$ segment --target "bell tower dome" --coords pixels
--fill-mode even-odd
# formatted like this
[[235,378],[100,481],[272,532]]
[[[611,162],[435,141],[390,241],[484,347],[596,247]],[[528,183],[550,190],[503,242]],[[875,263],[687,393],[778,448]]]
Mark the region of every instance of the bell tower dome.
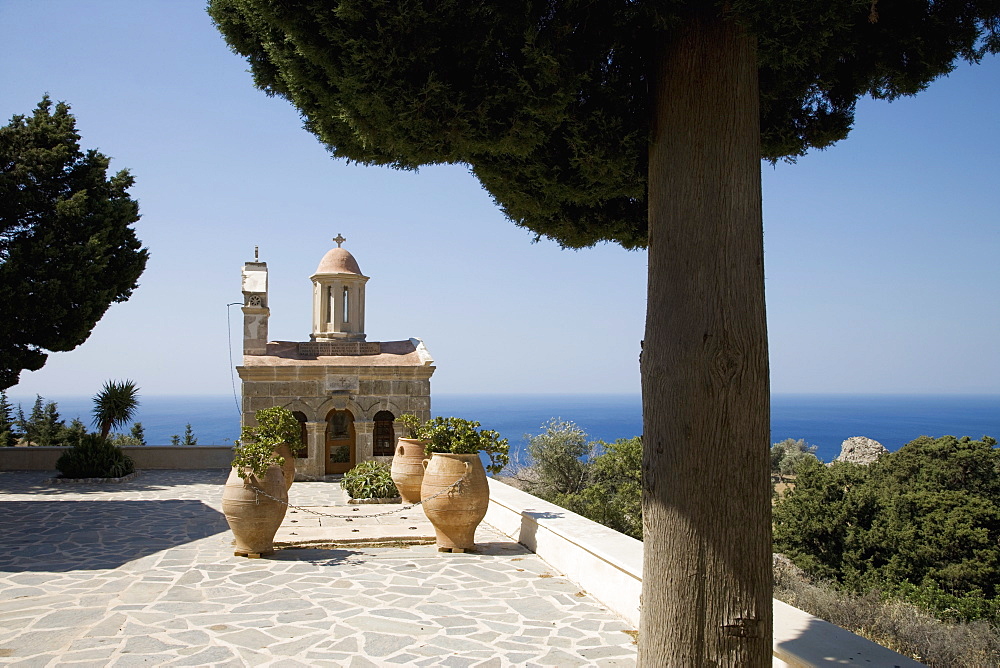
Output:
[[364,330],[365,304],[365,285],[369,278],[363,275],[355,258],[341,246],[346,239],[339,234],[333,239],[338,246],[328,251],[321,260],[316,271],[310,278],[313,284],[313,320],[311,341],[364,341],[366,337]]

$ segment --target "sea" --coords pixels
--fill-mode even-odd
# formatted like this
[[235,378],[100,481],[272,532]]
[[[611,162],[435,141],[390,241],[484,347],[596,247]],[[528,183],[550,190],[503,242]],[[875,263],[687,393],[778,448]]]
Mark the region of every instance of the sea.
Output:
[[[1000,395],[831,395],[773,394],[771,401],[771,443],[787,438],[802,439],[818,448],[817,457],[827,462],[839,455],[841,443],[848,437],[863,436],[874,439],[893,452],[918,436],[967,435],[977,439],[986,434],[1000,439]],[[575,422],[592,440],[610,441],[642,435],[641,400],[640,395],[525,395],[433,394],[432,414],[476,420],[510,440],[512,453],[523,451],[530,435],[541,433],[544,424],[552,418]],[[188,423],[199,445],[231,444],[239,435],[239,405],[235,396],[141,396],[136,420],[142,423],[149,445],[169,445],[172,434],[182,437]],[[68,422],[75,417],[90,425],[92,404],[90,397],[52,396],[43,399],[56,402],[61,418]],[[36,397],[10,395],[9,401],[29,412]]]

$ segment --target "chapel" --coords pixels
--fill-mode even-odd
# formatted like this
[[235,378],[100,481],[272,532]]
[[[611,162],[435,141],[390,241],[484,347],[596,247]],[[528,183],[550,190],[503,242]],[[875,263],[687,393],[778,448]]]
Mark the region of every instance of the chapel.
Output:
[[335,247],[327,252],[310,278],[312,286],[312,330],[308,341],[268,341],[268,270],[266,262],[246,262],[242,268],[243,315],[243,365],[236,368],[242,381],[242,424],[254,426],[256,410],[277,405],[290,409],[300,422],[304,447],[296,455],[296,474],[299,479],[321,478],[327,474],[344,473],[360,461],[375,460],[391,461],[401,426],[395,421],[406,412],[425,420],[430,418],[430,378],[436,367],[423,342],[418,338],[396,341],[368,341],[365,331],[365,290],[369,277],[363,275],[355,257],[341,245],[347,240],[338,234]]

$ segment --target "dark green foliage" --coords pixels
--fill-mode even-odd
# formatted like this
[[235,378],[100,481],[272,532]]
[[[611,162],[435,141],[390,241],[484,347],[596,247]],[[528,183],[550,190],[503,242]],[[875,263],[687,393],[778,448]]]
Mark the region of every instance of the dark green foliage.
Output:
[[592,459],[588,472],[589,484],[579,492],[559,495],[552,499],[557,504],[620,532],[641,540],[643,536],[641,497],[642,446],[641,437],[619,439],[609,444],[598,442],[597,446],[604,451]]
[[75,418],[71,421],[69,426],[65,428],[64,435],[64,445],[74,445],[79,442],[88,433],[85,425],[79,418]]
[[121,478],[134,472],[134,463],[122,450],[97,434],[87,434],[60,456],[55,466],[66,478]]
[[0,447],[7,447],[14,446],[17,442],[19,435],[16,429],[14,412],[13,407],[9,402],[5,391],[0,390]]
[[391,477],[391,471],[389,465],[376,461],[366,461],[357,465],[344,474],[341,485],[353,499],[381,499],[398,497],[399,493]]
[[185,431],[183,439],[180,445],[191,446],[197,445],[197,439],[194,437],[191,423],[187,423],[185,427]]
[[19,404],[17,412],[17,425],[27,445],[38,446],[58,446],[65,445],[67,427],[61,419],[56,402],[45,402],[41,395],[37,395],[29,416],[25,417],[23,410]]
[[180,436],[176,434],[170,436],[170,444],[173,446],[179,446],[180,444]]
[[130,431],[130,437],[134,440],[136,445],[147,445],[144,433],[144,428],[141,422],[135,422]]
[[[241,438],[236,440],[232,465],[242,478],[246,478],[248,472],[259,478],[263,478],[270,465],[283,465],[285,458],[275,453],[275,448],[286,443],[293,451],[300,442],[300,424],[292,412],[286,408],[276,406],[256,410],[255,414],[256,426],[244,425],[241,430]],[[184,445],[196,445],[196,440],[192,437],[191,425],[187,424]]]
[[148,256],[130,226],[139,219],[138,204],[127,195],[134,179],[124,170],[108,178],[109,158],[94,150],[81,151],[74,118],[65,103],[53,105],[46,95],[30,117],[14,116],[9,125],[0,128],[0,293],[5,301],[0,325],[0,389],[16,384],[22,369],[38,370],[46,363],[47,351],[69,351],[82,344],[111,304],[127,300],[136,286]]
[[93,397],[94,404],[93,413],[94,425],[99,427],[102,438],[106,438],[112,428],[120,427],[132,420],[139,405],[138,396],[138,388],[132,380],[114,381],[108,380],[104,385],[100,392]]
[[428,456],[435,452],[457,454],[476,454],[483,452],[489,457],[490,463],[484,468],[493,475],[499,473],[509,462],[509,449],[508,440],[501,438],[499,433],[493,430],[481,429],[480,422],[454,417],[435,417],[423,423],[413,414],[403,414],[398,419],[410,433],[410,437],[424,441],[425,450]]
[[900,594],[950,615],[995,617],[997,610],[990,602],[1000,594],[1000,454],[993,439],[985,436],[982,441],[948,436],[936,439],[921,437],[867,467],[842,463],[826,467],[817,463],[801,466],[794,488],[774,508],[774,546],[811,574],[831,579],[855,591],[883,590]]
[[704,14],[721,13],[748,28],[757,38],[760,76],[761,156],[772,160],[803,155],[809,147],[824,147],[848,135],[858,96],[890,98],[919,92],[933,79],[952,70],[956,59],[976,60],[1000,48],[997,30],[1000,5],[994,0],[945,0],[932,3],[838,0],[811,2],[733,0],[727,3],[614,1],[594,3],[558,2],[421,2],[210,0],[209,13],[233,49],[249,59],[257,87],[290,100],[302,113],[306,126],[337,156],[364,163],[412,169],[424,164],[466,163],[513,222],[574,248],[609,239],[629,248],[646,246],[646,180],[651,118],[650,91],[656,86],[655,49],[670,42],[682,24]]
[[609,444],[602,441],[588,441],[587,435],[574,423],[553,419],[543,425],[544,433],[529,437],[529,463],[515,471],[513,477],[519,487],[535,495],[635,538],[642,538],[641,484],[642,448],[641,438],[619,439]]

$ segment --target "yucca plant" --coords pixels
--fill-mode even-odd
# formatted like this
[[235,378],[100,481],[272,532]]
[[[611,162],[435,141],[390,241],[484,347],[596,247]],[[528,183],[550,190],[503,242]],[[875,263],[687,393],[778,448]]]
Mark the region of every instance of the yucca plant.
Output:
[[132,380],[119,381],[108,380],[104,385],[101,391],[94,395],[93,424],[101,429],[100,435],[102,439],[106,439],[111,429],[123,426],[132,420],[139,404],[138,397],[138,388]]

